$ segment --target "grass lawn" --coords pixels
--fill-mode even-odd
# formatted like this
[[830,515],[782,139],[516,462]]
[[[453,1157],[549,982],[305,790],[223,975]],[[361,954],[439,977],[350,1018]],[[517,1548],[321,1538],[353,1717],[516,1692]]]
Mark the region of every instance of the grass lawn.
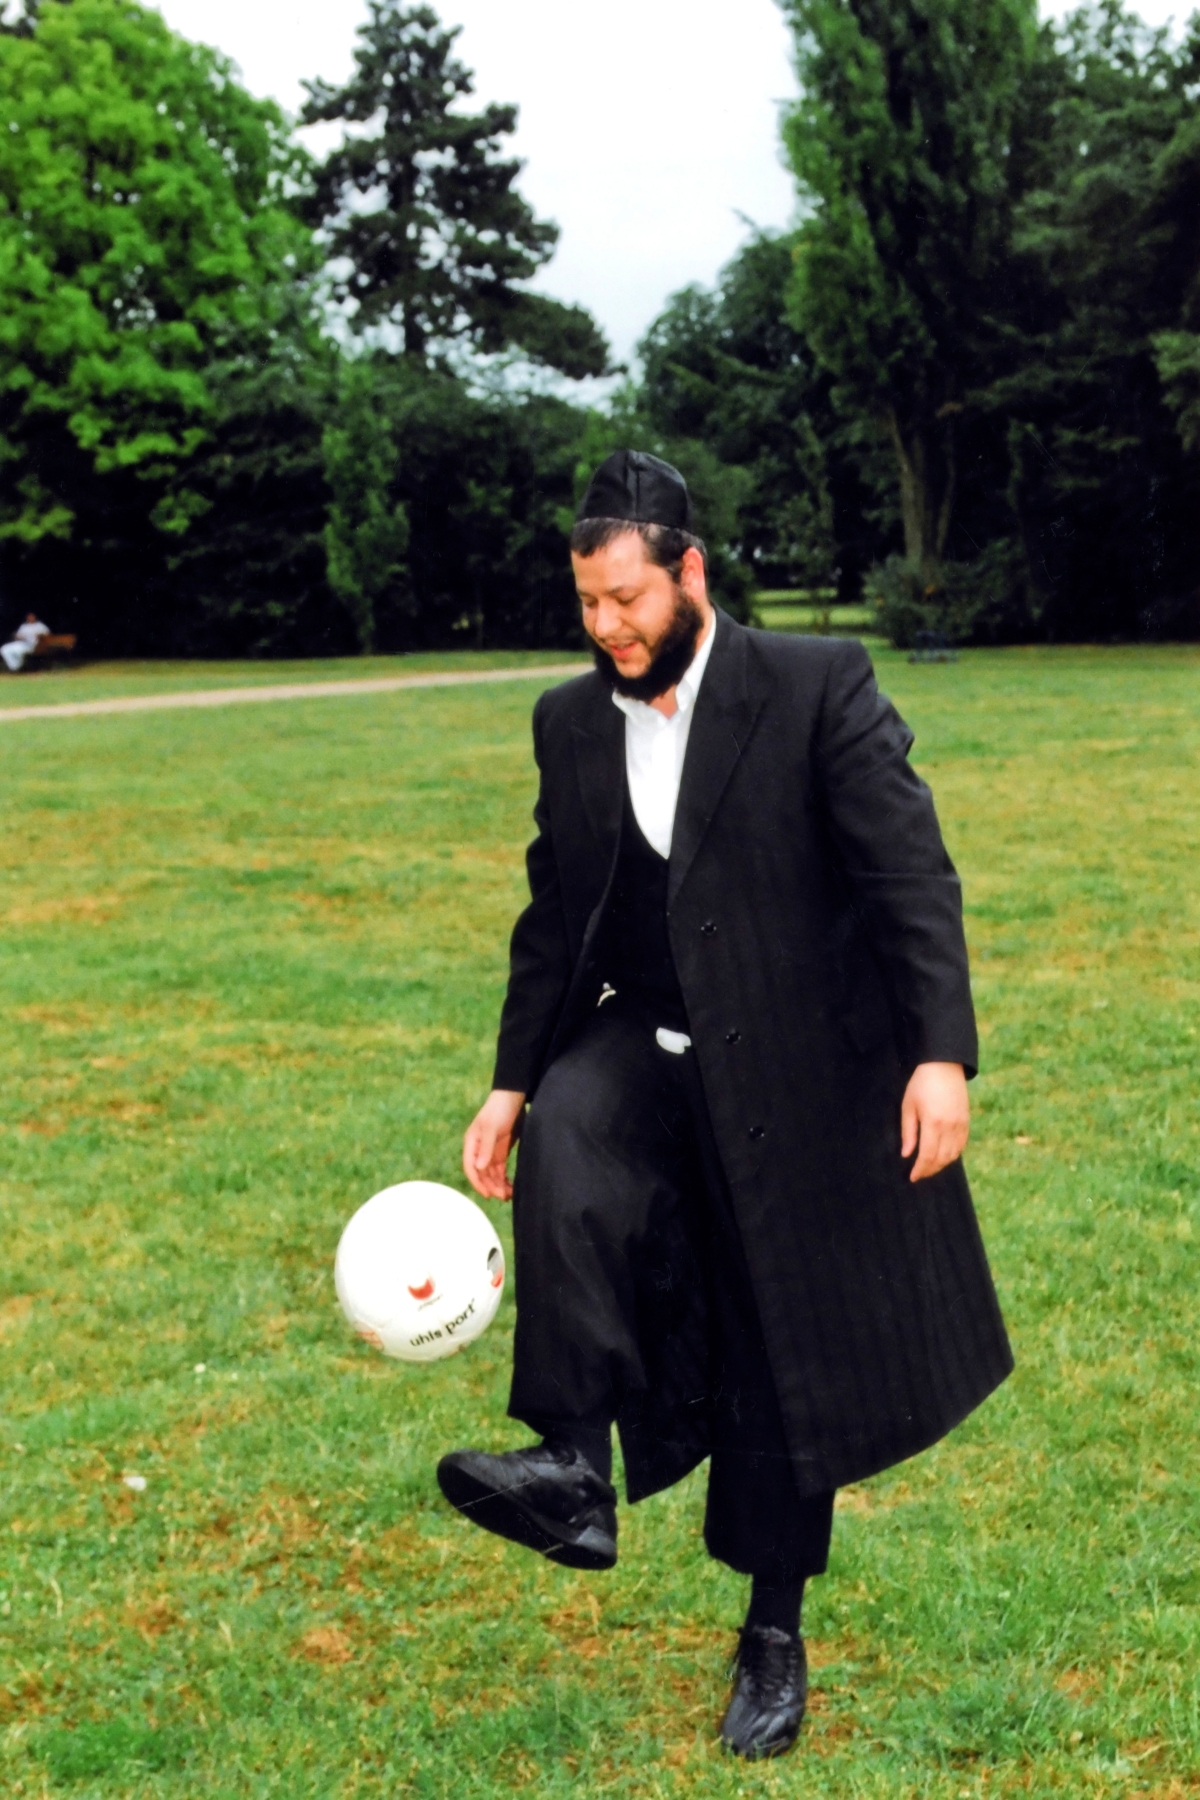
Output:
[[548,651],[531,653],[485,652],[444,652],[282,661],[101,661],[27,666],[18,676],[8,675],[0,668],[0,711],[13,706],[39,705],[208,689],[415,675],[434,672],[525,667],[569,661],[579,652]]
[[[623,1561],[611,1577],[578,1577],[474,1532],[439,1502],[432,1467],[445,1447],[523,1441],[504,1413],[511,1305],[479,1345],[432,1368],[391,1365],[353,1340],[335,1309],[330,1266],[341,1223],[384,1183],[417,1174],[455,1183],[460,1131],[484,1090],[533,791],[527,684],[195,713],[28,721],[5,736],[2,1174],[0,1178],[0,1794],[104,1800],[508,1795],[735,1796],[1193,1796],[1200,1793],[1200,1495],[1196,1451],[1200,1124],[1199,652],[1164,649],[966,653],[956,665],[918,667],[881,652],[881,677],[911,722],[965,883],[985,1050],[970,1168],[1020,1366],[1001,1393],[937,1450],[841,1496],[832,1567],[805,1601],[815,1691],[800,1751],[775,1765],[731,1764],[711,1744],[745,1584],[703,1556],[700,1477],[622,1516]],[[191,667],[159,678],[200,686]]]
[[754,611],[759,622],[771,629],[802,633],[815,632],[877,639],[881,645],[876,610],[868,604],[832,604],[832,592],[824,601],[803,591],[776,590],[757,593],[754,600]]

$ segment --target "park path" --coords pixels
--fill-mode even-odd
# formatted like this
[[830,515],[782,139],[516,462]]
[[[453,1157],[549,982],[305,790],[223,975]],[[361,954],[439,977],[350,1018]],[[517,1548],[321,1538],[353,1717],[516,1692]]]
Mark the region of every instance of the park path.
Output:
[[26,720],[211,707],[279,701],[364,696],[414,689],[457,686],[573,675],[584,672],[589,665],[578,661],[527,668],[435,673],[398,677],[381,677],[318,682],[207,689],[172,693],[10,707],[0,706],[0,724]]

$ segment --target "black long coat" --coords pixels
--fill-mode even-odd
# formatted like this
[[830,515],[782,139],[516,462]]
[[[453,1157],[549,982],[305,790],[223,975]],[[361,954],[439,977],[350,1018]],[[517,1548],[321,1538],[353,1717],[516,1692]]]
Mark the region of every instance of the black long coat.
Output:
[[[930,1445],[977,1406],[1008,1374],[1013,1363],[961,1163],[915,1186],[900,1155],[900,1102],[909,1073],[921,1061],[978,1063],[958,879],[943,845],[930,794],[906,761],[913,735],[877,688],[867,652],[855,641],[795,638],[744,629],[722,614],[691,725],[670,855],[668,929],[714,1133],[743,1240],[801,1495],[857,1481]],[[543,693],[534,710],[534,742],[541,783],[528,862],[532,901],[515,926],[494,1083],[533,1095],[540,1076],[597,997],[593,949],[614,865],[625,788],[623,716],[594,672]],[[633,1491],[663,1484],[638,1475],[639,1445],[622,1430]],[[662,1459],[646,1446],[645,1470]]]

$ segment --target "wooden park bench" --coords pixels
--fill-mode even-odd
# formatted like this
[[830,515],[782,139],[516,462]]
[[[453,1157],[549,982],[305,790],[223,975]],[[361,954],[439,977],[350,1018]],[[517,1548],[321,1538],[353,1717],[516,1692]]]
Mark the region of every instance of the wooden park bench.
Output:
[[50,634],[39,638],[26,663],[69,655],[75,650],[77,639],[76,634]]

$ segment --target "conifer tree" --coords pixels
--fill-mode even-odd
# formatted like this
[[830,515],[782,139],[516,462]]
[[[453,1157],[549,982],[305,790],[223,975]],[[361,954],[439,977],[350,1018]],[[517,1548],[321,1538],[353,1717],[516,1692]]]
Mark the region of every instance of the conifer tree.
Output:
[[607,366],[607,346],[588,313],[521,288],[553,254],[559,228],[538,218],[514,185],[522,164],[500,154],[501,141],[516,129],[517,108],[493,103],[474,113],[458,109],[473,89],[473,76],[452,53],[458,29],[446,29],[429,6],[371,0],[349,83],[337,89],[319,80],[309,83],[303,122],[342,121],[355,128],[317,170],[311,216],[326,227],[331,258],[346,267],[336,291],[353,305],[351,323],[359,331],[388,323],[398,329],[406,356],[425,359],[432,347],[457,340],[486,353],[514,347],[573,377],[600,374]]

